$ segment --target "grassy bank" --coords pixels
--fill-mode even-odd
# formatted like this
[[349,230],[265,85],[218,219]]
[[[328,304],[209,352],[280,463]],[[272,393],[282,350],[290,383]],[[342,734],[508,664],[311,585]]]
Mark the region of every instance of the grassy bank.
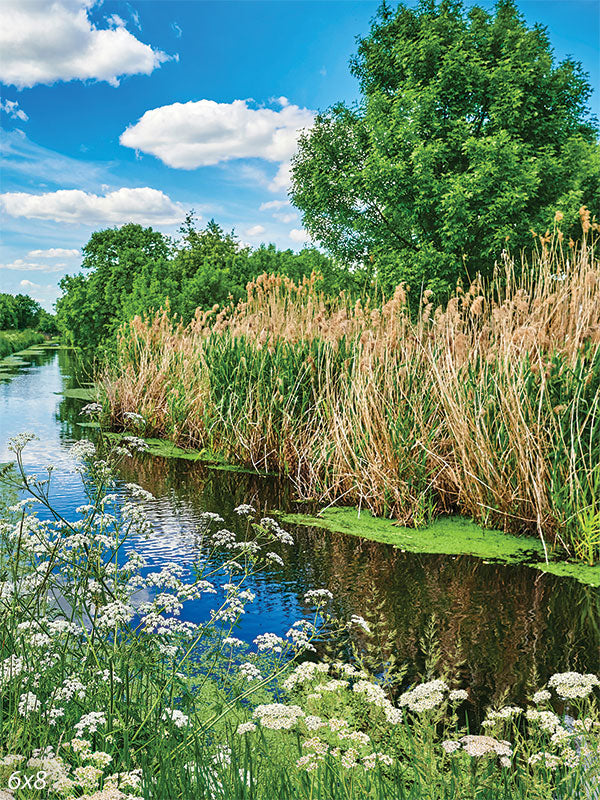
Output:
[[19,331],[0,331],[0,358],[3,358],[11,354],[28,348],[34,345],[43,343],[45,337],[37,331],[27,329]]
[[[52,471],[25,479],[22,454],[30,434],[11,441],[18,469],[2,473],[11,484],[14,504],[0,509],[0,551],[2,555],[0,669],[0,799],[77,798],[88,800],[272,800],[473,800],[544,800],[588,797],[598,781],[599,718],[597,696],[600,680],[592,674],[557,673],[537,692],[532,677],[529,708],[502,705],[489,709],[476,732],[467,728],[470,693],[451,672],[444,672],[435,642],[426,648],[425,670],[419,682],[405,686],[402,668],[377,679],[367,672],[361,653],[369,653],[369,663],[378,663],[377,635],[361,617],[339,618],[334,596],[326,588],[308,591],[302,601],[304,616],[283,636],[263,631],[248,645],[233,636],[238,619],[255,599],[248,586],[256,575],[271,571],[293,538],[272,519],[258,519],[248,504],[236,508],[238,520],[227,530],[220,515],[206,512],[197,532],[198,561],[186,569],[174,564],[148,566],[127,542],[148,530],[144,509],[154,498],[138,486],[126,484],[124,497],[115,496],[110,463],[127,455],[123,442],[110,453],[82,440],[72,447],[90,501],[67,519],[53,512],[49,500]],[[207,595],[214,600],[199,619],[187,607]]]
[[392,298],[381,306],[369,300],[350,304],[343,294],[334,301],[318,293],[312,280],[298,286],[283,277],[263,276],[249,286],[248,301],[198,314],[188,327],[174,325],[165,311],[146,321],[136,318],[121,334],[117,359],[104,374],[104,388],[113,425],[127,428],[124,412],[134,409],[145,418],[144,433],[219,453],[232,460],[289,475],[301,498],[359,506],[417,528],[441,514],[455,510],[487,526],[539,536],[547,550],[556,548],[590,564],[600,558],[600,267],[591,245],[565,250],[559,237],[544,239],[538,258],[518,271],[508,258],[500,265],[496,280],[486,288],[477,281],[455,293],[445,308],[434,308],[425,293],[418,318],[408,312],[408,288],[400,285]]

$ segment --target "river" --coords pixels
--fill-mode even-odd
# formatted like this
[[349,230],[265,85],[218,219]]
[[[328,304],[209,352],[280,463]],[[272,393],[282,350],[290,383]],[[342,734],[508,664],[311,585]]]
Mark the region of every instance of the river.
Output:
[[[253,581],[256,600],[243,617],[237,635],[250,642],[260,632],[284,633],[293,621],[310,614],[301,597],[310,588],[327,588],[334,594],[337,611],[379,620],[376,653],[393,656],[398,664],[406,664],[409,679],[424,671],[428,637],[439,650],[440,664],[470,690],[474,709],[499,700],[506,690],[513,701],[522,701],[554,671],[600,672],[599,590],[570,578],[554,576],[523,566],[493,564],[473,557],[406,553],[390,546],[313,527],[287,526],[297,540],[281,567],[274,566],[269,574]],[[187,460],[140,455],[120,470],[121,483],[135,481],[157,498],[145,504],[152,525],[153,535],[130,544],[154,566],[171,560],[186,565],[194,559],[194,533],[200,512],[208,510],[221,514],[229,525],[235,522],[234,507],[249,502],[263,512],[295,509],[292,487],[274,477],[222,470]],[[88,380],[71,350],[47,350],[33,353],[0,371],[0,463],[11,460],[7,439],[28,429],[40,437],[26,449],[26,469],[37,473],[50,463],[55,465],[51,496],[52,503],[67,519],[76,517],[76,508],[85,502],[81,482],[68,452],[74,441],[89,436],[89,430],[80,426],[82,400],[62,394]],[[196,621],[207,614],[209,599],[188,605],[185,618]]]

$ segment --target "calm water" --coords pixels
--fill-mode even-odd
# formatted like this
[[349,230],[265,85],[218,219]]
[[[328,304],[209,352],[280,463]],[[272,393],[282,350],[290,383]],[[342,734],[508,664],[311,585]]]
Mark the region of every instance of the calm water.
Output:
[[[569,670],[600,672],[600,603],[598,589],[520,566],[494,565],[474,558],[403,553],[391,547],[341,534],[330,534],[318,528],[293,529],[297,544],[283,553],[285,564],[254,582],[257,599],[244,616],[237,635],[250,642],[259,632],[285,633],[293,621],[309,613],[301,599],[308,588],[328,588],[334,593],[339,611],[378,618],[382,651],[408,666],[409,676],[416,675],[424,666],[423,638],[433,619],[443,662],[470,688],[476,705],[491,702],[509,688],[512,700],[522,700],[530,685],[540,685],[552,672]],[[145,505],[155,533],[148,539],[130,542],[153,566],[169,560],[190,564],[194,557],[194,533],[200,511],[218,511],[231,524],[235,524],[234,507],[246,501],[263,511],[295,508],[290,488],[274,478],[212,469],[198,463],[143,455],[128,464],[121,474],[123,482],[135,481],[155,495],[156,500]],[[12,460],[6,446],[9,437],[28,429],[40,438],[27,447],[26,467],[35,473],[51,462],[55,465],[52,502],[68,519],[75,517],[75,509],[85,501],[80,481],[67,452],[74,441],[89,434],[77,424],[82,401],[63,397],[61,392],[89,380],[68,351],[60,350],[30,357],[30,364],[16,368],[10,379],[0,379],[0,462]],[[187,607],[187,619],[205,618],[211,596]]]

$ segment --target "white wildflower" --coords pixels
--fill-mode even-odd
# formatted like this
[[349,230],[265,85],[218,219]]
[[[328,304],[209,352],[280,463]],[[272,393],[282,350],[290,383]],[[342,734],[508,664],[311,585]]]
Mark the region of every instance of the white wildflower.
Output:
[[239,669],[239,673],[249,682],[256,680],[260,680],[262,677],[260,670],[253,664],[249,662],[247,662],[240,665]]
[[239,725],[236,732],[239,735],[243,735],[247,733],[255,731],[257,727],[254,723],[249,721]]
[[164,721],[169,721],[173,723],[177,728],[181,728],[185,727],[188,723],[189,717],[178,709],[165,708],[161,718]]

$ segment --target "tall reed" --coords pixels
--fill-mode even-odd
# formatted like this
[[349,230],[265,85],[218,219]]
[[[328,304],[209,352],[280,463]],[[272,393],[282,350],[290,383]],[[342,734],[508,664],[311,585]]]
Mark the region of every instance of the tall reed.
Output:
[[[434,308],[428,291],[421,296],[418,316],[409,310],[409,288],[401,284],[384,304],[370,298],[353,303],[343,294],[333,299],[318,292],[314,277],[297,285],[283,276],[263,275],[248,286],[248,300],[197,314],[189,326],[175,324],[166,308],[147,320],[136,318],[120,333],[117,360],[104,372],[103,385],[114,426],[124,426],[123,410],[136,408],[147,421],[146,434],[165,436],[183,444],[219,452],[231,459],[291,476],[300,499],[357,505],[417,527],[441,513],[457,511],[510,532],[537,532],[548,551],[556,546],[592,564],[600,557],[600,266],[591,240],[566,248],[558,231],[541,238],[536,258],[518,265],[505,253],[489,286],[476,279],[467,287],[459,286],[445,307]],[[583,230],[590,222],[582,209]]]

